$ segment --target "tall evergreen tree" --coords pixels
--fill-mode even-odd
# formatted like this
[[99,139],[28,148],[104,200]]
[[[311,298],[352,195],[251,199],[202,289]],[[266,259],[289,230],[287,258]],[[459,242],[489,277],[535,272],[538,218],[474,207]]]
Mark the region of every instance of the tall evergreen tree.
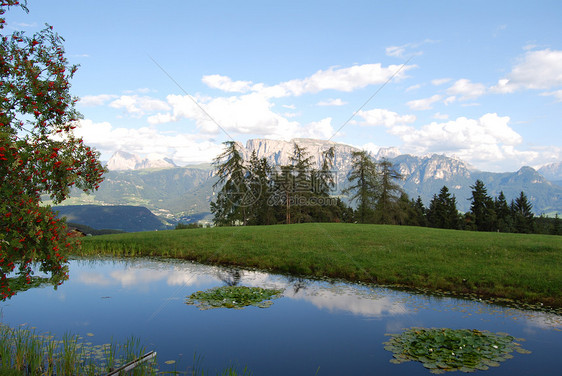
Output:
[[293,196],[295,205],[292,206],[291,217],[292,223],[309,222],[310,220],[310,214],[308,213],[310,208],[307,203],[312,195],[313,189],[313,183],[312,178],[315,174],[313,170],[313,157],[303,148],[296,143],[294,143],[293,155],[289,157],[293,168],[294,180],[294,185]]
[[387,160],[384,160],[378,163],[379,179],[380,184],[379,184],[374,216],[376,223],[385,224],[398,224],[398,222],[403,222],[404,213],[400,213],[401,208],[399,204],[399,200],[403,192],[400,186],[394,181],[402,179],[402,175],[393,168],[392,163]]
[[233,141],[224,141],[225,149],[213,162],[216,167],[217,181],[213,186],[214,189],[220,188],[216,194],[216,200],[210,203],[211,211],[214,215],[214,221],[216,225],[233,225],[239,222],[243,224],[247,224],[248,214],[248,207],[254,202],[255,198],[252,191],[247,184],[247,169],[237,143]]
[[512,232],[513,220],[509,206],[504,195],[503,191],[501,191],[497,198],[496,198],[494,202],[495,210],[497,221],[497,227],[499,231],[504,232]]
[[332,146],[322,153],[322,164],[320,170],[314,172],[313,181],[313,185],[315,193],[320,196],[328,196],[334,188],[336,184],[336,178],[335,174],[333,170],[335,157],[335,148]]
[[521,192],[519,197],[512,201],[511,208],[514,224],[515,231],[519,233],[532,233],[534,230],[534,215],[532,211],[532,204],[528,201],[527,197],[524,192]]
[[472,198],[470,210],[474,221],[476,231],[496,231],[497,225],[494,201],[490,196],[488,196],[486,188],[484,184],[481,180],[476,180],[475,184],[471,186],[472,190]]
[[562,235],[562,227],[560,218],[558,214],[559,213],[556,213],[551,230],[551,235]]
[[247,182],[247,186],[251,191],[251,195],[255,200],[249,206],[249,213],[248,224],[255,225],[267,225],[276,223],[275,217],[274,207],[270,204],[271,190],[271,178],[272,170],[266,158],[258,159],[255,151],[253,151],[248,165]]
[[447,187],[443,186],[438,196],[434,195],[427,212],[427,215],[429,226],[438,228],[453,229],[459,229],[460,224],[458,211],[456,205],[456,199],[454,195],[451,195]]
[[411,202],[411,206],[413,210],[411,215],[409,217],[409,224],[415,226],[420,226],[425,227],[428,225],[426,215],[426,209],[420,196],[414,201],[412,198]]
[[352,168],[347,180],[352,184],[342,193],[351,193],[351,201],[357,202],[357,218],[360,223],[366,223],[372,220],[373,213],[377,198],[377,193],[379,189],[379,185],[377,168],[375,163],[366,151],[354,151],[352,154]]

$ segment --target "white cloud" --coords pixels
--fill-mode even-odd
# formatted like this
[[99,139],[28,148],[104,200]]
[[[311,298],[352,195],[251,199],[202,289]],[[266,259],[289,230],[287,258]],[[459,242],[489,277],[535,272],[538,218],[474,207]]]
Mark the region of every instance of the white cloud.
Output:
[[358,116],[362,117],[365,121],[361,125],[377,126],[382,125],[386,127],[393,127],[397,125],[402,125],[415,122],[417,116],[413,115],[399,115],[398,113],[394,112],[384,109],[374,109],[367,111],[359,111]]
[[331,99],[317,103],[318,106],[342,106],[347,104],[347,102],[342,101],[342,100],[338,98],[336,99]]
[[[292,129],[295,125],[279,114],[272,111],[273,104],[265,97],[259,93],[252,93],[240,96],[209,98],[193,98],[205,109],[206,113],[188,96],[170,95],[166,99],[173,112],[169,113],[160,113],[148,118],[149,123],[156,124],[187,119],[194,120],[199,130],[205,134],[214,135],[224,130],[229,133],[266,135],[279,133],[282,129]],[[212,119],[208,115],[212,116]]]
[[473,83],[466,79],[459,79],[450,87],[446,90],[447,94],[460,97],[459,100],[465,100],[474,99],[479,97],[486,93],[486,88],[483,84],[479,83]]
[[381,148],[381,146],[375,144],[370,142],[371,143],[367,143],[359,147],[362,150],[364,150],[368,152],[372,155],[375,156]]
[[407,92],[411,91],[416,90],[422,87],[422,85],[420,84],[417,84],[410,86],[404,90]]
[[455,96],[448,96],[448,97],[444,99],[443,103],[446,105],[448,105],[455,102],[457,99],[457,97]]
[[107,102],[116,98],[118,97],[116,95],[106,94],[102,94],[100,95],[91,95],[85,96],[80,98],[79,104],[85,106],[99,106],[103,105]]
[[325,90],[335,90],[348,92],[365,87],[369,85],[382,84],[395,75],[394,79],[398,80],[405,77],[406,71],[415,67],[415,65],[407,65],[403,67],[400,65],[390,65],[385,68],[379,63],[371,64],[358,65],[346,68],[336,68],[332,67],[326,70],[320,70],[308,77],[303,79],[297,79],[284,82],[272,87],[262,89],[268,96],[284,96],[293,95],[298,96],[307,93],[316,93]]
[[331,124],[332,118],[328,117],[328,118],[323,119],[318,122],[314,122],[307,125],[304,129],[304,133],[301,137],[316,138],[323,139],[327,139],[331,138],[334,134],[334,130]]
[[124,90],[123,93],[128,94],[133,94],[138,93],[143,94],[147,94],[153,91],[152,89],[148,88],[137,88],[139,89],[131,90]]
[[418,56],[423,54],[422,51],[418,50],[422,45],[435,43],[438,42],[433,40],[427,39],[423,41],[419,42],[408,43],[398,46],[390,46],[384,49],[387,56],[397,57],[399,58],[403,58],[407,56]]
[[400,137],[405,144],[400,149],[417,154],[434,153],[440,153],[453,154],[474,165],[485,166],[491,170],[497,169],[497,164],[509,160],[513,161],[518,160],[522,161],[531,158],[537,158],[537,152],[521,151],[514,148],[522,142],[522,137],[509,126],[509,116],[501,117],[494,113],[488,113],[477,119],[471,119],[463,117],[445,122],[433,122],[418,129],[408,126],[393,127],[389,132]]
[[221,152],[221,145],[208,141],[200,141],[198,136],[186,134],[162,133],[152,128],[144,127],[136,129],[122,128],[115,128],[108,122],[95,123],[91,120],[85,119],[80,121],[80,125],[74,132],[79,137],[83,137],[85,143],[96,148],[107,158],[118,150],[126,150],[134,154],[145,155],[152,153],[164,155],[172,159],[179,165],[206,162],[210,161]]
[[387,56],[399,57],[403,57],[406,50],[406,49],[405,45],[401,46],[391,46],[386,48],[385,51]]
[[428,110],[432,108],[432,104],[442,99],[441,95],[436,94],[431,97],[415,100],[410,101],[406,103],[412,110]]
[[556,90],[558,91],[548,92],[543,93],[540,95],[547,96],[554,96],[558,102],[562,102],[562,90]]
[[226,76],[216,74],[214,75],[209,75],[203,76],[202,81],[204,83],[209,87],[218,89],[227,92],[235,92],[244,93],[249,91],[252,87],[252,81],[234,81],[230,78]]
[[449,117],[450,116],[446,114],[442,114],[438,112],[433,115],[433,118],[440,120],[447,120]]
[[528,51],[517,65],[514,66],[512,70],[506,77],[499,80],[497,84],[490,89],[498,93],[511,93],[523,89],[548,89],[553,87],[562,86],[562,51],[556,50],[546,49],[542,50]]
[[439,86],[449,82],[451,81],[451,78],[442,78],[440,79],[435,79],[431,81],[431,84],[435,86]]
[[123,95],[118,98],[110,103],[110,107],[117,108],[117,109],[122,108],[131,115],[136,116],[143,116],[148,112],[163,111],[170,110],[169,106],[166,102],[146,96],[130,95]]

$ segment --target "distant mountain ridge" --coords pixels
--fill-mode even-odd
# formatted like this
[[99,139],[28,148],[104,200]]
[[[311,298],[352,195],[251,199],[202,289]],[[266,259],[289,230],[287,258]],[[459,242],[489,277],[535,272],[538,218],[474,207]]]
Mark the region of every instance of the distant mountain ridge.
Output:
[[143,159],[137,155],[120,150],[114,153],[107,163],[106,167],[111,171],[134,170],[154,168],[152,169],[170,168],[177,167],[171,159],[167,158],[163,158],[156,156],[149,156]]
[[[396,148],[380,149],[375,159],[387,158],[404,177],[401,184],[406,193],[414,199],[420,196],[426,206],[445,184],[456,197],[459,211],[467,212],[470,207],[471,187],[477,179],[483,180],[489,195],[496,198],[502,190],[509,201],[516,198],[522,190],[526,193],[536,214],[562,212],[562,186],[553,183],[531,167],[523,167],[515,172],[496,173],[480,171],[459,159],[437,154],[422,156],[400,154]],[[185,221],[204,218],[210,219],[209,206],[214,196],[212,185],[217,181],[212,169],[195,167],[174,167],[142,169],[137,169],[119,170],[110,170],[98,191],[88,196],[78,191],[73,191],[72,196],[65,204],[135,205],[146,207],[160,217],[172,222],[181,219]],[[322,152],[334,145],[335,151],[335,170],[337,174],[338,192],[347,186],[347,177],[351,167],[353,151],[360,150],[352,146],[328,141],[309,139],[297,139],[289,141],[254,139],[248,141],[242,151],[245,159],[249,159],[252,152],[256,152],[258,158],[265,157],[273,165],[288,164],[295,142],[305,149],[314,159],[318,166],[321,162]]]
[[555,163],[551,163],[544,166],[536,170],[547,179],[558,184],[562,186],[562,162],[557,162]]

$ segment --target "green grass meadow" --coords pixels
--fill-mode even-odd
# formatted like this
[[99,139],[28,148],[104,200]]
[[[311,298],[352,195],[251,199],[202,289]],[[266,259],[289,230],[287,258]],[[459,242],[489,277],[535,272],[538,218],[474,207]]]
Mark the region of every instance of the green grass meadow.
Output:
[[542,303],[552,307],[562,307],[562,238],[558,236],[475,232],[399,226],[323,223],[288,225],[206,228],[119,234],[82,238],[82,249],[76,255],[143,256],[159,256],[187,259],[209,264],[217,264],[255,268],[273,272],[316,277],[330,277],[363,282],[461,294],[475,294],[481,297],[507,298],[527,303]]

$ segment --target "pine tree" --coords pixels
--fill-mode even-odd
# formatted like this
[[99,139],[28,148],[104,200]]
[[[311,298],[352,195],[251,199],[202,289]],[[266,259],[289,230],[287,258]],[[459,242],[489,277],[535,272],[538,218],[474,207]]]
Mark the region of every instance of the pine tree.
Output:
[[456,200],[455,195],[451,196],[447,187],[443,186],[438,196],[434,195],[427,212],[427,215],[429,226],[438,228],[453,229],[459,229],[460,224],[458,211],[456,207]]
[[556,213],[551,231],[551,234],[554,235],[562,235],[562,228],[561,221],[559,217],[558,213]]
[[475,229],[478,231],[496,231],[497,225],[494,201],[488,194],[484,184],[481,180],[477,180],[473,186],[471,186],[472,190],[472,200],[470,209],[475,225]]
[[271,190],[271,178],[272,170],[266,158],[258,159],[255,150],[251,155],[249,163],[247,167],[248,171],[247,176],[247,185],[251,192],[251,197],[254,197],[254,202],[250,203],[248,210],[248,224],[253,225],[267,225],[276,223],[274,210],[272,205],[270,205]]
[[519,197],[512,201],[511,208],[512,213],[514,221],[514,228],[517,233],[532,233],[534,230],[534,215],[532,211],[532,204],[528,201],[527,197],[524,192],[521,192]]
[[508,204],[504,194],[502,190],[497,198],[496,198],[494,203],[497,220],[497,226],[499,231],[504,232],[512,232],[513,228],[513,218]]
[[379,184],[377,168],[375,163],[366,151],[354,151],[352,154],[352,168],[347,180],[352,184],[342,192],[345,194],[352,193],[351,200],[357,202],[356,216],[360,223],[366,223],[372,221],[374,209],[377,199],[377,193],[379,189]]
[[240,146],[234,141],[224,141],[225,149],[213,162],[216,167],[217,181],[213,186],[214,189],[220,188],[217,193],[215,201],[211,202],[211,211],[214,215],[214,223],[217,225],[234,225],[238,223],[245,225],[247,224],[249,208],[255,201],[255,197],[252,190],[248,185],[247,176],[248,171],[246,167],[240,150]]
[[310,199],[313,193],[313,178],[314,172],[312,167],[313,163],[313,157],[303,148],[296,143],[294,143],[293,155],[289,157],[293,168],[294,180],[294,189],[293,193],[294,203],[291,210],[291,217],[292,223],[311,222],[310,209]]
[[393,169],[392,163],[387,160],[378,163],[379,187],[375,209],[374,217],[376,223],[385,224],[396,224],[403,221],[404,214],[400,213],[401,207],[397,204],[403,192],[399,185],[394,181],[402,179],[402,176],[397,171]]
[[408,216],[407,223],[408,225],[425,227],[428,225],[426,215],[426,209],[423,204],[423,202],[420,196],[415,200],[410,200],[410,205],[409,205],[411,209]]

